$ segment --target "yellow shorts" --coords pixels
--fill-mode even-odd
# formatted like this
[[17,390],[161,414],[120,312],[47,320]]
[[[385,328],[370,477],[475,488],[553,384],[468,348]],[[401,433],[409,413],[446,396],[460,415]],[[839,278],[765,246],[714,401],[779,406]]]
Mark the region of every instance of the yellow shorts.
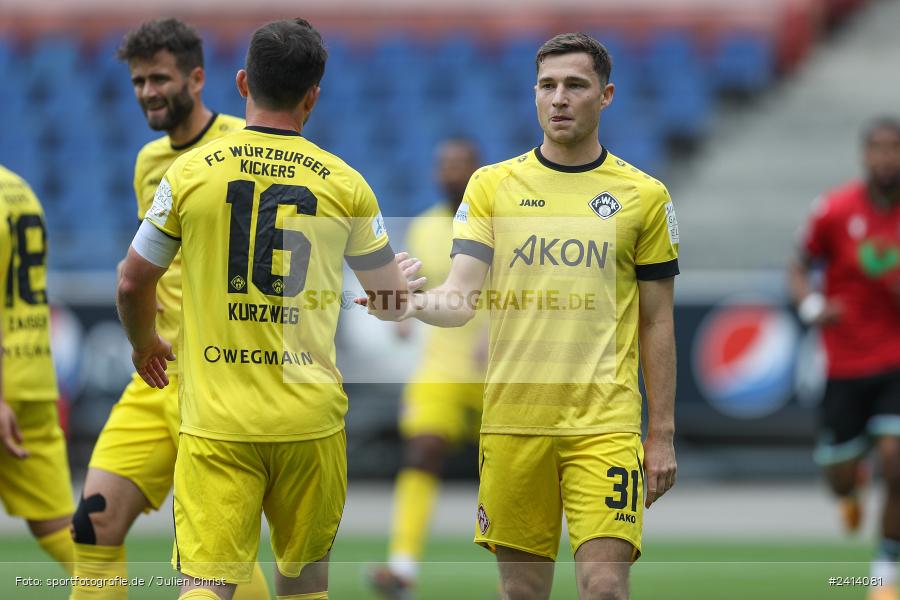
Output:
[[630,433],[612,433],[576,436],[543,436],[482,434],[480,448],[480,484],[476,524],[475,542],[493,550],[499,545],[555,559],[559,546],[562,511],[564,510],[573,554],[587,540],[608,537],[625,539],[635,547],[634,559],[640,555],[643,514],[644,476],[643,471],[643,447],[639,435]]
[[172,486],[180,422],[178,399],[178,377],[174,374],[169,374],[170,384],[162,389],[151,388],[135,373],[118,402],[113,407],[109,417],[94,447],[89,467],[101,469],[129,479],[139,488],[154,509],[159,508]]
[[403,437],[408,438],[420,435],[437,435],[452,443],[478,439],[481,418],[483,394],[483,385],[479,383],[456,383],[414,382],[405,386],[402,400],[400,418],[400,431]]
[[175,520],[175,546],[173,566],[186,575],[206,579],[219,579],[231,583],[249,583],[258,551],[262,511],[270,524],[270,536],[278,570],[286,577],[297,577],[304,565],[324,558],[332,546],[342,515],[346,494],[346,437],[343,430],[325,438],[293,442],[267,443],[220,441],[182,433],[175,468],[174,516]]
[[56,401],[9,401],[9,405],[15,413],[23,441],[21,445],[31,453],[28,458],[19,460],[0,447],[0,499],[9,515],[36,521],[50,520],[70,515],[74,512],[73,495],[70,476],[65,438],[60,426]]

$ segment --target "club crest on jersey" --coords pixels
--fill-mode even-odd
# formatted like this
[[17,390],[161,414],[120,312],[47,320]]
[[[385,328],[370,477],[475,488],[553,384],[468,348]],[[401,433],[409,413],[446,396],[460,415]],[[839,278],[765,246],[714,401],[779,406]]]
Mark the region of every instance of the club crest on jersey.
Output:
[[477,521],[479,529],[482,535],[484,535],[490,526],[491,522],[485,511],[483,504],[479,504],[477,512]]
[[462,202],[459,207],[454,217],[455,221],[463,223],[467,223],[468,219],[468,215],[469,207],[468,203]]
[[172,192],[170,184],[164,176],[160,182],[155,193],[152,204],[145,216],[152,222],[160,226],[165,225],[168,216],[172,208]]
[[229,280],[232,288],[232,289],[238,291],[242,290],[246,286],[246,282],[242,276],[238,275]]
[[380,211],[375,217],[372,222],[372,226],[373,234],[376,238],[380,237],[386,233],[386,229],[384,219]]
[[606,220],[615,215],[621,208],[621,204],[608,192],[603,192],[592,199],[589,203],[590,208],[602,219]]

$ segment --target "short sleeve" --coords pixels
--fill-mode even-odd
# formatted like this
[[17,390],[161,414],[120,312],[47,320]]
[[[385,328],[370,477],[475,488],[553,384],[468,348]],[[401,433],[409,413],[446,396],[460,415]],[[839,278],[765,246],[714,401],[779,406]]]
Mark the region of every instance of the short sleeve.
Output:
[[354,190],[354,199],[351,220],[351,230],[345,251],[345,258],[349,266],[355,270],[370,270],[386,265],[394,259],[394,253],[390,246],[385,223],[376,198],[370,187],[363,178],[359,177]]
[[828,205],[823,198],[817,198],[814,202],[809,219],[800,235],[800,243],[801,249],[809,258],[820,259],[827,259],[829,252],[829,245],[830,213]]
[[142,159],[143,151],[139,152],[135,161],[134,172],[133,185],[135,196],[138,219],[140,222],[144,219],[146,211],[141,204],[143,204],[141,196],[141,183],[143,179],[143,165],[144,161]]
[[181,240],[181,225],[178,213],[178,192],[172,168],[170,168],[160,182],[158,186],[152,203],[145,216],[146,220],[170,237]]
[[679,272],[678,260],[679,236],[678,224],[674,206],[664,187],[661,192],[654,191],[644,213],[643,229],[638,239],[635,259],[637,280],[655,280],[676,276]]
[[490,264],[493,258],[494,242],[492,217],[493,211],[493,189],[488,183],[487,169],[481,169],[471,176],[462,201],[455,215],[453,225],[453,243],[451,253],[451,257],[457,254],[466,254]]

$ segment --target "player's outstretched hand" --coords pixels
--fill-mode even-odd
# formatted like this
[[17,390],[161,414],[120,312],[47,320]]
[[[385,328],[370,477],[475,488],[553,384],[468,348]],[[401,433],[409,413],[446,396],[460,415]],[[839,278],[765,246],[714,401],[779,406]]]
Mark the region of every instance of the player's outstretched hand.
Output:
[[172,346],[165,340],[157,335],[155,341],[145,349],[134,349],[132,355],[133,363],[139,375],[150,387],[162,388],[170,384],[166,373],[167,361],[175,361],[175,356],[172,350]]
[[675,485],[677,467],[675,457],[674,444],[672,436],[654,436],[650,434],[644,442],[644,467],[647,484],[645,507],[648,508],[664,494]]
[[22,436],[17,423],[16,415],[10,406],[0,398],[0,437],[5,448],[9,453],[19,459],[23,459],[29,457],[29,452],[19,445],[23,442]]
[[422,277],[416,277],[421,269],[422,263],[418,258],[411,258],[407,252],[395,253],[395,260],[404,276],[407,280],[409,292],[414,292],[421,289],[425,284],[428,278]]
[[[418,258],[411,258],[407,252],[400,252],[395,254],[394,262],[396,263],[407,281],[408,291],[411,293],[421,290],[427,281],[427,277],[416,277],[421,269],[422,263]],[[368,297],[358,297],[353,300],[356,304],[363,306],[368,306]]]

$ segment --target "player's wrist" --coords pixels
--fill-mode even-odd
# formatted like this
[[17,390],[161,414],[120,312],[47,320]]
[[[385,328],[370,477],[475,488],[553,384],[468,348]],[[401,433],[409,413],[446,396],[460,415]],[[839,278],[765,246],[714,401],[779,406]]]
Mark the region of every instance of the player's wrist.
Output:
[[140,336],[140,338],[136,339],[132,345],[133,351],[137,354],[146,354],[152,352],[158,343],[159,337],[155,329],[150,334]]
[[822,318],[827,306],[827,302],[825,297],[822,293],[816,292],[812,292],[804,297],[797,305],[797,313],[801,321],[807,325],[813,325]]
[[670,426],[648,427],[647,437],[659,440],[674,440],[675,430],[674,425]]

